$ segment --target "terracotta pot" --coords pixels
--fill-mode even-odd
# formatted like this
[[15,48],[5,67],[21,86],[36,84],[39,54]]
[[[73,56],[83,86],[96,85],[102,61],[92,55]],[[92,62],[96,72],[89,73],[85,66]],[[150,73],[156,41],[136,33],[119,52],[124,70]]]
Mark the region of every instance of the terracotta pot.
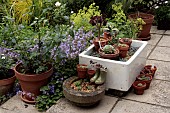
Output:
[[90,69],[87,70],[87,73],[89,77],[87,78],[92,78],[96,72],[96,70],[90,68]]
[[125,58],[127,55],[128,49],[129,51],[129,46],[128,45],[126,46],[120,46],[118,47],[120,52],[119,55],[121,58]]
[[[151,81],[152,81],[152,76],[147,74],[146,75],[142,74],[141,74],[137,76],[137,80],[139,81],[144,81],[146,84],[146,89],[149,89]],[[151,79],[147,80],[142,80],[141,77],[142,76],[149,77]]]
[[154,74],[154,71],[152,70],[146,69],[144,68],[140,73],[140,74],[144,74],[151,75],[153,78]]
[[112,37],[110,33],[108,32],[104,32],[104,38],[108,39],[110,42],[112,39]]
[[[146,83],[143,81],[136,81],[133,83],[134,93],[138,95],[142,95],[143,94],[145,89],[146,89]],[[141,83],[143,85],[140,86],[137,84]]]
[[99,40],[102,48],[103,47],[108,44],[108,40],[109,41],[107,38],[103,38],[101,37],[100,39],[96,37],[96,38],[93,39],[93,43],[95,46],[95,50],[98,51],[100,47],[99,44]]
[[[127,44],[129,47],[130,48],[131,47],[132,39],[126,38],[121,38],[120,40],[119,38],[119,43],[123,44]],[[127,40],[129,41],[126,41]]]
[[136,14],[130,14],[128,17],[131,19],[142,18],[143,20],[146,24],[144,25],[143,26],[142,30],[139,36],[139,38],[147,38],[149,36],[151,27],[154,19],[154,16],[150,14],[143,13],[139,13],[139,16],[138,13],[134,13]]
[[99,51],[99,55],[103,58],[108,59],[117,59],[119,55],[119,49],[117,48],[115,49],[115,53],[113,54],[105,54],[101,49],[100,47]]
[[157,67],[155,65],[152,69],[152,65],[147,65],[143,68],[146,70],[149,70],[154,73],[152,74],[153,76],[153,78],[157,69]]
[[0,80],[0,96],[7,94],[8,92],[12,91],[12,89],[16,79],[14,71],[11,69],[13,72],[14,73],[12,77],[5,79]]
[[25,74],[18,72],[19,69],[22,64],[21,63],[17,65],[16,65],[14,69],[15,73],[16,76],[19,81],[20,84],[23,92],[26,92],[31,93],[35,95],[35,97],[39,95],[40,93],[40,88],[48,83],[48,80],[50,76],[51,76],[53,72],[53,68],[52,65],[49,65],[49,70],[43,73],[39,74]]
[[77,64],[77,69],[78,77],[82,79],[85,78],[86,78],[87,70],[87,65],[85,64]]

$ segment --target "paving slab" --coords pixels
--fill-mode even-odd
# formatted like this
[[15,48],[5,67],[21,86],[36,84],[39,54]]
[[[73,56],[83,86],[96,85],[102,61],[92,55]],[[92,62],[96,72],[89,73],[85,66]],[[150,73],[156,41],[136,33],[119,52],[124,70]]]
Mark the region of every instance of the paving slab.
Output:
[[164,34],[170,35],[170,30],[167,30]]
[[160,39],[161,39],[162,35],[156,34],[151,34],[151,38],[152,39],[148,40],[148,44],[152,45],[156,45]]
[[44,113],[42,112],[38,112],[36,108],[35,109],[34,105],[27,104],[22,101],[21,100],[19,96],[17,95],[16,95],[10,99],[2,105],[1,104],[1,108],[11,111],[14,113]]
[[148,59],[152,59],[166,61],[170,61],[170,47],[161,47],[157,46],[153,51],[149,57]]
[[170,35],[164,35],[158,44],[158,46],[165,46],[170,47]]
[[163,107],[154,105],[146,104],[147,103],[142,103],[126,100],[122,100],[121,102],[120,100],[112,111],[111,113],[170,113],[170,108]]
[[118,99],[114,97],[104,96],[103,100],[101,100],[101,101],[97,106],[93,107],[80,107],[76,106],[66,99],[64,98],[60,99],[56,104],[57,105],[53,105],[48,111],[47,109],[47,113],[109,113],[109,112]]
[[151,50],[152,52],[155,46],[153,45],[149,45],[149,43],[146,47],[147,53],[147,58],[151,52]]
[[164,34],[165,32],[165,30],[159,30],[158,31],[157,26],[152,26],[150,32],[152,34]]
[[133,91],[128,94],[128,95],[122,98],[133,100],[140,102],[142,102],[158,105],[164,106],[166,107],[170,107],[170,90],[169,85],[170,87],[170,82],[166,81],[158,80],[152,80],[150,88],[146,90],[145,91],[143,95],[137,95],[133,93]]
[[170,81],[170,62],[157,61],[153,60],[147,60],[146,64],[152,64],[156,66],[157,68],[157,70],[154,77],[155,79],[166,80]]

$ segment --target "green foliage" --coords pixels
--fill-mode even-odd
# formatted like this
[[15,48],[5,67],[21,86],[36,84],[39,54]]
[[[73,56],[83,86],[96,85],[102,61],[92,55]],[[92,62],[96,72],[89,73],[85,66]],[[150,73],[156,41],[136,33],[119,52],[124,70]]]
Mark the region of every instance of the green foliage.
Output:
[[170,18],[170,6],[160,6],[159,8],[155,10],[155,14],[157,14],[155,16],[157,17],[155,17],[157,21],[160,20],[160,21],[169,20]]
[[80,9],[78,13],[76,14],[77,13],[72,14],[70,18],[71,18],[72,22],[73,21],[76,28],[77,29],[83,26],[85,31],[88,31],[92,29],[92,26],[89,22],[91,17],[94,16],[98,16],[100,15],[100,11],[98,6],[95,6],[95,3],[92,4],[88,7],[90,8],[83,7],[83,9]]

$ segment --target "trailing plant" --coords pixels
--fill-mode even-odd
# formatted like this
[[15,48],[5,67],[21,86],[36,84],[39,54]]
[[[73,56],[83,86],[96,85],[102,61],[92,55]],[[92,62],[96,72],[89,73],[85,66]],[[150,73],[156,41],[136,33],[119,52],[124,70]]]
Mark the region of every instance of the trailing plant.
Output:
[[99,16],[101,11],[100,11],[98,6],[95,6],[95,3],[91,4],[88,8],[85,7],[84,6],[82,10],[81,8],[77,14],[75,13],[72,14],[70,18],[71,20],[72,21],[73,21],[76,28],[77,29],[81,27],[84,27],[84,30],[87,31],[91,30],[93,28],[91,24],[89,22],[91,17],[94,16]]

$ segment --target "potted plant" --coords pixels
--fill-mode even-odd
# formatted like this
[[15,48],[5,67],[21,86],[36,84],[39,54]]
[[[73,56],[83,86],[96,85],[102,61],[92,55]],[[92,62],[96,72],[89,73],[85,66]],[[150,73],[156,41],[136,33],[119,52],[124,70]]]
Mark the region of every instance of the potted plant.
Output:
[[63,86],[63,92],[65,97],[72,102],[79,106],[89,106],[93,105],[97,103],[103,98],[105,91],[105,85],[106,71],[107,73],[106,68],[102,67],[102,65],[94,63],[95,62],[91,61],[89,62],[95,64],[96,68],[97,68],[96,71],[102,69],[98,74],[100,73],[92,83],[91,80],[93,77],[91,78],[87,77],[82,79],[75,76],[69,78],[64,81]]
[[102,58],[111,59],[117,59],[119,55],[119,49],[117,47],[110,45],[105,45],[104,47],[99,49],[99,54]]
[[151,81],[152,81],[152,76],[147,74],[141,74],[137,76],[137,80],[140,81],[144,81],[146,84],[146,89],[149,89]]
[[153,78],[157,69],[157,67],[153,65],[146,65],[144,68],[144,70],[147,70],[151,72],[153,76]]
[[121,58],[125,58],[127,55],[128,49],[129,51],[129,46],[126,44],[120,44],[119,42],[118,47],[120,52],[119,55]]
[[[49,28],[41,27],[37,30],[33,31],[27,28],[23,35],[22,33],[20,36],[24,36],[22,42],[23,43],[17,43],[19,44],[15,47],[15,51],[19,54],[18,60],[20,61],[14,68],[15,74],[20,83],[23,94],[22,93],[21,98],[24,102],[31,103],[35,103],[35,99],[40,93],[40,88],[48,83],[48,81],[51,76],[53,72],[53,63],[56,58],[57,58],[56,53],[57,52],[60,41],[57,42],[52,39],[57,36],[56,35],[55,31],[50,32]],[[27,33],[25,32],[31,32],[34,34],[28,35],[31,37],[26,36]],[[54,33],[54,34],[51,33],[55,32]],[[28,94],[29,96],[29,97],[27,96]]]
[[162,30],[170,30],[170,6],[159,6],[155,11],[155,16],[158,27],[157,25],[157,29]]
[[143,81],[135,81],[132,86],[133,86],[134,90],[134,93],[138,95],[142,95],[143,94],[145,89],[146,89],[146,83]]
[[101,28],[104,24],[105,26],[107,22],[106,21],[104,17],[102,16],[94,16],[92,17],[91,17],[90,21],[88,22],[94,26],[95,25],[98,31],[98,36],[93,39],[93,42],[95,46],[95,50],[98,51],[98,50],[100,47],[99,46],[99,42],[101,46],[103,46],[107,44],[108,43],[108,39],[103,37],[100,37]]
[[12,68],[13,65],[15,65],[15,63],[14,59],[7,55],[8,54],[3,54],[0,52],[1,53],[0,58],[0,96],[4,95],[10,92],[10,90],[11,92],[15,81],[15,79],[16,79],[14,70]]
[[120,38],[119,41],[120,44],[126,44],[130,47],[129,48],[131,47],[132,39],[128,38]]
[[86,78],[87,71],[88,67],[86,64],[78,64],[77,67],[78,78],[82,78],[80,79]]

